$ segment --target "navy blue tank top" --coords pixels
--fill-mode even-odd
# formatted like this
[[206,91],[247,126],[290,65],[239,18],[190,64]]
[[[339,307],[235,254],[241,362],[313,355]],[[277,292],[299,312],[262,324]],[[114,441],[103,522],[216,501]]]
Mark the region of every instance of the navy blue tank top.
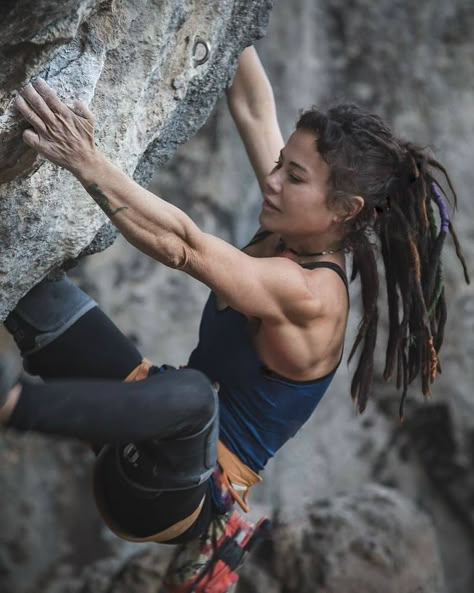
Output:
[[[220,438],[224,444],[255,472],[262,470],[267,462],[288,439],[294,435],[310,416],[328,388],[337,368],[323,377],[309,381],[294,381],[283,377],[264,367],[253,344],[247,318],[239,312],[229,307],[218,311],[215,294],[211,293],[203,312],[199,333],[199,343],[189,358],[188,366],[202,371],[214,382],[219,382],[220,420]],[[341,277],[347,287],[346,275],[339,266],[330,262],[314,262],[302,266],[311,269],[319,267],[331,268]]]

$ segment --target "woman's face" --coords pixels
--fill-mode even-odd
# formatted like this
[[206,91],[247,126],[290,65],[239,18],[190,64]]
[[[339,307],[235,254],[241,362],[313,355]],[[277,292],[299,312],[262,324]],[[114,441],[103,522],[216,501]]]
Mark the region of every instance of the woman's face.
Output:
[[332,229],[337,217],[335,211],[328,208],[326,198],[328,189],[329,167],[316,150],[314,133],[301,129],[294,132],[281,152],[279,160],[274,168],[265,180],[262,209],[259,219],[262,227],[285,236],[302,238],[322,234]]

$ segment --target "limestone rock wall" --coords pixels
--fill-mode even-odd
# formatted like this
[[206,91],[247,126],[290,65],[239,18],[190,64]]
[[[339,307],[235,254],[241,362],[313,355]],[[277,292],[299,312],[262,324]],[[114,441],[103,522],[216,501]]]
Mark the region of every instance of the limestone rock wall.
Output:
[[[279,578],[281,591],[308,593],[319,590],[329,593],[377,593],[381,591],[388,593],[419,591],[441,593],[446,591],[435,533],[430,518],[420,511],[418,507],[395,491],[371,484],[347,495],[341,495],[314,503],[307,509],[307,520],[279,530],[274,547],[274,569]],[[302,564],[306,565],[303,572],[298,567]]]

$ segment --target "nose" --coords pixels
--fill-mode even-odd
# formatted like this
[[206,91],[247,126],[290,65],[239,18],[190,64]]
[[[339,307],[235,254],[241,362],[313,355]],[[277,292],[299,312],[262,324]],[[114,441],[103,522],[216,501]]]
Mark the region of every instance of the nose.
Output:
[[279,169],[275,168],[269,173],[265,179],[265,188],[268,193],[279,193],[281,186],[281,177]]

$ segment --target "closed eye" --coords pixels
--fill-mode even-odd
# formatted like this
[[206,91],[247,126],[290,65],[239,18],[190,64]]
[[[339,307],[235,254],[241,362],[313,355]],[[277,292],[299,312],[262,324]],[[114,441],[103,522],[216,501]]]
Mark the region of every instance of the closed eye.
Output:
[[[303,181],[304,180],[297,176],[290,172],[289,174],[288,172],[288,178],[290,182],[295,184],[302,183]],[[271,173],[279,169],[283,166],[283,155],[281,154],[279,159],[276,161],[274,161],[275,165],[272,170]],[[301,167],[300,166],[290,161],[289,165],[292,169],[294,165],[295,166]]]
[[302,183],[303,181],[301,178],[297,177],[291,173],[289,173],[288,177],[290,181],[291,182],[296,184],[298,183]]

